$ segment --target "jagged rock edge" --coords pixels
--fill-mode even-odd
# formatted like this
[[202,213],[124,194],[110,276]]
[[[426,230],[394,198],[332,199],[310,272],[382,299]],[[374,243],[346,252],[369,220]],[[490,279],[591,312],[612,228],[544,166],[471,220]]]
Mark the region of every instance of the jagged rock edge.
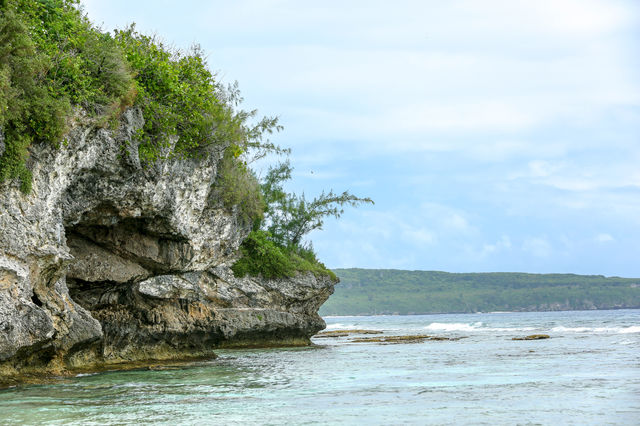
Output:
[[325,326],[316,311],[334,290],[331,279],[304,273],[292,279],[235,278],[229,267],[237,259],[237,247],[249,231],[238,219],[237,211],[225,209],[214,194],[216,172],[224,147],[219,147],[200,159],[173,159],[147,168],[140,166],[134,134],[145,123],[139,110],[131,109],[124,113],[117,131],[97,128],[78,110],[65,143],[59,149],[42,143],[31,147],[29,164],[33,171],[33,190],[28,196],[21,193],[15,183],[3,183],[0,188],[0,378],[28,375],[58,374],[106,365],[209,356],[219,347],[309,344],[309,337]]

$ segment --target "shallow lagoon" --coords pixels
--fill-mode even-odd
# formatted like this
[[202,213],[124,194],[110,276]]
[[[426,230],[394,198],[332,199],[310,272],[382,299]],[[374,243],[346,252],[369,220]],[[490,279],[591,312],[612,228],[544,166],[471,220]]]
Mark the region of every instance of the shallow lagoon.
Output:
[[[219,351],[219,358],[171,368],[104,373],[61,380],[47,385],[30,385],[0,391],[0,424],[199,424],[208,423],[315,424],[637,424],[640,417],[640,310],[355,317],[327,317],[328,330],[345,329],[383,330],[386,335],[424,334],[465,338],[455,341],[429,341],[407,344],[349,343],[350,337],[314,339],[316,346],[307,348]],[[514,341],[510,339],[536,333],[550,334],[550,339],[534,341]]]

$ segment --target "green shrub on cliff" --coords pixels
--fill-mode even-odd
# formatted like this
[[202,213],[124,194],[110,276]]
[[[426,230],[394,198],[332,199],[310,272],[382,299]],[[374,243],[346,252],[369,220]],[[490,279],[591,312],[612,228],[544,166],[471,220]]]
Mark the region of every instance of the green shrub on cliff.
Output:
[[312,249],[292,246],[286,247],[280,245],[273,241],[273,237],[269,232],[261,230],[253,230],[243,242],[240,248],[242,256],[232,267],[235,277],[254,276],[261,276],[269,279],[293,277],[298,273],[310,272],[317,276],[327,276],[334,281],[337,281],[336,275],[317,259]]
[[31,174],[25,164],[28,147],[35,142],[58,144],[66,129],[66,121],[72,111],[71,105],[78,105],[91,112],[107,116],[123,108],[122,102],[131,102],[132,77],[120,50],[112,38],[93,27],[77,8],[77,0],[4,0],[0,5],[0,125],[3,132],[5,148],[0,158],[0,182],[8,179],[19,178],[23,192],[28,192],[31,184]]
[[258,181],[253,171],[242,162],[235,158],[231,150],[226,150],[222,159],[219,163],[217,177],[215,183],[216,194],[226,208],[231,209],[235,207],[238,209],[238,217],[242,225],[251,225],[262,219],[264,213],[265,205]]
[[71,106],[78,106],[96,117],[99,125],[111,124],[128,106],[135,105],[142,110],[146,123],[139,133],[139,156],[146,163],[177,157],[207,156],[213,147],[230,146],[229,150],[238,163],[244,162],[238,158],[249,149],[259,153],[271,150],[282,150],[265,140],[264,136],[280,129],[276,117],[266,117],[255,121],[256,111],[245,111],[238,108],[241,100],[236,86],[224,87],[219,84],[209,70],[201,50],[196,46],[186,52],[168,48],[155,38],[138,33],[133,25],[123,31],[116,31],[114,37],[94,27],[82,13],[77,0],[1,0],[0,6],[0,129],[3,133],[5,148],[0,156],[0,182],[15,178],[21,179],[23,191],[28,192],[32,180],[26,162],[29,145],[35,143],[58,144],[67,129],[66,123],[73,110]]
[[248,274],[253,276],[260,275],[266,278],[273,278],[290,277],[295,274],[295,270],[294,266],[286,252],[272,241],[269,234],[264,231],[257,230],[251,232],[243,242],[240,248],[242,258],[231,267],[235,276],[242,277]]
[[235,276],[258,275],[268,278],[289,277],[301,272],[311,272],[317,275],[329,276],[333,281],[337,279],[335,274],[318,261],[310,243],[303,243],[303,237],[315,229],[321,229],[325,218],[333,216],[338,219],[342,214],[344,205],[357,206],[364,203],[374,203],[370,198],[360,198],[346,191],[341,194],[325,193],[311,200],[307,200],[304,195],[293,194],[284,190],[282,183],[291,178],[292,169],[289,162],[283,162],[269,169],[262,181],[260,186],[265,207],[264,214],[256,218],[253,230],[241,246],[242,257],[232,266]]
[[142,112],[146,124],[138,131],[140,160],[146,165],[171,158],[202,157],[223,151],[214,190],[227,209],[238,209],[240,222],[255,229],[241,246],[243,256],[233,269],[238,274],[257,274],[272,278],[289,276],[303,270],[336,278],[315,256],[310,246],[303,243],[302,238],[312,230],[321,228],[325,217],[342,215],[342,206],[371,202],[348,193],[324,193],[312,200],[283,191],[282,182],[291,177],[291,168],[287,162],[270,170],[261,185],[248,164],[270,153],[285,154],[290,152],[271,143],[266,136],[281,129],[277,117],[256,118],[256,110],[246,111],[239,108],[242,99],[236,85],[222,86],[208,68],[202,50],[197,45],[187,52],[169,48],[156,38],[137,33],[134,25],[110,35],[93,26],[82,12],[78,0],[0,0],[0,182],[18,178],[23,192],[30,192],[32,176],[28,166],[28,150],[33,143],[48,143],[58,146],[67,130],[67,124],[76,106],[93,116],[97,125],[104,126],[117,123],[117,119],[126,108],[136,105]]
[[[213,144],[220,138],[224,138],[230,127],[234,127],[233,110],[218,100],[216,94],[218,87],[207,67],[200,50],[196,48],[186,54],[166,48],[158,39],[137,33],[132,26],[125,30],[116,32],[116,40],[125,52],[126,58],[134,73],[137,96],[135,104],[140,107],[145,118],[145,123],[139,134],[141,141],[139,152],[141,160],[153,161],[178,155],[195,154],[197,149]],[[172,146],[174,139],[176,144]]]
[[251,121],[256,115],[257,111],[246,111],[238,108],[242,100],[236,85],[225,87],[218,82],[208,68],[203,52],[197,44],[187,51],[167,48],[159,39],[136,32],[133,24],[126,29],[115,33],[115,39],[122,49],[135,77],[136,98],[135,105],[141,108],[146,123],[139,133],[141,143],[139,147],[140,158],[149,162],[169,158],[206,156],[210,148],[230,145],[228,149],[235,159],[250,149],[280,149],[264,140],[265,135],[281,129],[277,117],[265,117],[255,123]]

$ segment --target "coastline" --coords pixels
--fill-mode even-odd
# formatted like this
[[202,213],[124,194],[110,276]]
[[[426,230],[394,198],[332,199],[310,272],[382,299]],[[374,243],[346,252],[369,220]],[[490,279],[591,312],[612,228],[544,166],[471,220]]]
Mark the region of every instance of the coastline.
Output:
[[320,315],[324,319],[357,317],[384,317],[407,316],[418,316],[441,315],[465,315],[488,314],[502,314],[525,313],[565,312],[583,312],[606,311],[640,310],[640,306],[635,307],[608,308],[604,309],[569,309],[547,310],[531,310],[509,311],[497,311],[485,312],[481,311],[475,312],[429,312],[421,313],[393,314],[386,313],[384,314],[359,314],[337,315]]

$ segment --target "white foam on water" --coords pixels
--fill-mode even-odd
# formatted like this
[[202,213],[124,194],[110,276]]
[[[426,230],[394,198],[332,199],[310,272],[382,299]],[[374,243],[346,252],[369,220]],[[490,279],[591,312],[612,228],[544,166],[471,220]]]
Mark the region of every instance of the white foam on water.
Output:
[[554,332],[577,333],[617,333],[621,334],[636,333],[640,333],[640,326],[618,327],[570,327],[558,326],[553,328],[550,330]]
[[627,333],[640,333],[640,326],[630,326],[628,327],[623,327],[618,333],[626,334]]
[[435,322],[428,325],[423,329],[434,331],[476,331],[482,326],[482,322],[478,322],[469,324],[463,323],[439,323]]
[[551,329],[551,331],[556,332],[577,332],[575,333],[589,332],[593,331],[593,328],[587,327],[572,327],[556,326]]
[[482,332],[519,332],[536,330],[536,327],[492,327],[486,326],[481,322],[477,322],[473,323],[432,323],[423,328],[426,330],[435,331],[442,331],[449,332],[456,331],[475,332],[473,331]]
[[496,328],[487,328],[484,330],[491,331],[509,332],[513,331],[516,332],[533,331],[537,329],[534,327],[523,327],[503,328],[498,327]]
[[[333,324],[327,324],[326,328],[325,329],[326,331],[333,330],[352,330],[356,329],[367,330],[379,330],[379,328],[372,327],[365,325],[352,324],[340,323],[335,323]],[[392,329],[386,328],[386,330],[394,330]]]
[[335,323],[333,324],[327,324],[325,330],[342,329],[346,327],[344,324],[340,323]]

